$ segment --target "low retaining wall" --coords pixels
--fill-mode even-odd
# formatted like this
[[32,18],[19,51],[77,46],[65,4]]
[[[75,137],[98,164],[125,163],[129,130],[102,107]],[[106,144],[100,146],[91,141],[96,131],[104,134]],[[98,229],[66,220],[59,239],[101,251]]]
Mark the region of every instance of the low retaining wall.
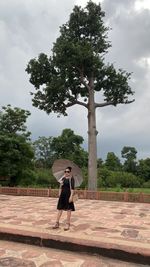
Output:
[[[91,199],[111,201],[118,201],[133,202],[150,203],[150,194],[140,193],[119,192],[96,191],[82,190],[81,190],[74,190],[77,192],[80,199]],[[0,194],[6,194],[22,196],[28,196],[47,197],[58,197],[58,189],[44,188],[28,188],[10,187],[0,187]]]

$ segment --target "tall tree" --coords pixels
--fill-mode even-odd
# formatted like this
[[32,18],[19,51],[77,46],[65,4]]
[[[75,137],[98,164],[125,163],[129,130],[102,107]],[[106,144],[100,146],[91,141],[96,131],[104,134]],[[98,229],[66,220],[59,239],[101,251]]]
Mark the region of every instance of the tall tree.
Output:
[[135,173],[136,171],[136,167],[137,163],[136,162],[136,158],[137,150],[133,147],[128,146],[124,146],[121,152],[122,157],[125,159],[124,166],[124,170],[128,172]]
[[41,166],[47,168],[52,166],[53,156],[53,151],[51,146],[52,146],[53,137],[47,137],[41,136],[43,137],[39,137],[33,144],[34,149],[35,153],[35,160],[36,166]]
[[108,152],[107,157],[105,162],[105,166],[110,170],[114,171],[118,171],[121,170],[122,165],[121,164],[119,159],[115,154],[114,152]]
[[[104,26],[103,19],[105,15],[100,6],[102,5],[89,1],[84,9],[76,5],[70,16],[69,21],[60,28],[60,35],[54,44],[52,51],[52,55],[49,57],[43,53],[39,55],[37,59],[32,59],[28,64],[26,70],[30,76],[30,81],[35,87],[36,91],[32,93],[33,97],[32,101],[34,106],[46,111],[48,113],[55,112],[59,114],[67,115],[67,108],[75,105],[79,105],[87,109],[88,117],[88,148],[89,152],[88,167],[88,188],[95,191],[97,187],[97,151],[96,138],[97,134],[96,125],[96,108],[101,108],[110,105],[116,106],[119,104],[127,104],[133,102],[133,100],[129,100],[127,96],[134,95],[128,83],[131,74],[121,69],[116,70],[112,64],[104,64],[104,56],[110,46],[110,42],[107,39],[108,28]],[[96,102],[95,97],[95,92],[100,93],[98,98],[103,100],[100,102]]]

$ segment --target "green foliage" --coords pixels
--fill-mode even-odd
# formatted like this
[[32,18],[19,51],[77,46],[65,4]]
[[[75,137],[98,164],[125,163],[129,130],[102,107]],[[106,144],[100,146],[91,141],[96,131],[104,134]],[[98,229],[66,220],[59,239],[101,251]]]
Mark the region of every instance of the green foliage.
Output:
[[123,148],[121,152],[122,157],[126,159],[124,163],[123,169],[125,169],[123,170],[131,173],[136,174],[137,169],[137,165],[136,158],[137,150],[133,147],[126,146],[124,147]]
[[[144,187],[140,188],[132,188],[132,192],[135,193],[141,193],[141,192],[146,194],[150,194],[150,186],[147,188],[142,188]],[[129,189],[126,190],[129,191]]]
[[83,149],[82,147],[77,147],[79,148],[76,148],[74,152],[69,152],[71,153],[67,155],[66,158],[72,161],[78,165],[80,168],[81,166],[81,168],[86,166],[87,168],[88,162],[88,152]]
[[73,161],[81,167],[86,166],[87,166],[88,158],[88,154],[81,146],[84,140],[81,136],[75,134],[73,133],[75,132],[70,129],[64,129],[61,135],[57,137],[54,137],[52,141],[51,147],[53,151],[53,154],[55,158],[65,158]]
[[137,175],[145,180],[145,182],[149,182],[150,180],[150,158],[146,158],[148,159],[143,159],[139,160],[137,168]]
[[117,187],[103,187],[99,188],[99,191],[115,192],[128,192],[139,193],[143,192],[142,193],[150,194],[150,188],[142,188],[144,187],[136,188],[124,188],[120,187],[120,185]]
[[142,184],[143,182],[144,181],[134,175],[130,173],[117,171],[111,171],[105,168],[104,168],[100,170],[99,169],[98,176],[98,187],[116,187],[120,188],[125,187],[132,187],[130,188],[136,187],[140,187]]
[[22,172],[19,177],[19,186],[28,187],[28,186],[33,187],[36,185],[37,177],[37,175],[35,171],[30,169],[24,169],[26,170],[22,170]]
[[122,168],[122,166],[119,159],[115,154],[116,153],[110,152],[108,152],[107,157],[105,162],[105,166],[106,166],[108,170],[117,171],[121,170]]
[[148,181],[143,183],[143,187],[145,188],[149,188],[150,190],[150,180],[148,180]]
[[12,184],[16,185],[18,178],[23,170],[26,168],[32,168],[33,164],[32,160],[34,156],[34,154],[31,145],[25,140],[24,136],[10,135],[0,135],[0,176],[7,176],[11,177],[11,184]]
[[109,185],[107,181],[109,176],[110,176],[111,172],[110,170],[109,170],[105,167],[101,168],[99,168],[98,171],[98,188],[103,187],[108,187]]
[[46,187],[57,188],[59,187],[59,184],[56,179],[52,174],[51,170],[49,169],[36,169],[37,180],[36,181],[36,186],[42,187]]
[[57,137],[51,137],[45,138],[47,137],[41,137],[33,143],[35,154],[35,166],[38,168],[45,168],[52,167],[52,165],[55,159],[62,158],[70,159],[80,166],[80,167],[87,166],[88,162],[88,153],[81,147],[81,143],[82,145],[84,139],[80,136],[75,134],[71,129],[64,129],[61,135]]
[[54,178],[50,170],[51,169],[36,169],[37,177],[37,179],[36,184],[41,187],[51,187],[53,188],[58,187],[58,183],[56,179],[57,178]]
[[53,137],[50,137],[52,136],[45,138],[47,137],[41,136],[43,137],[39,137],[33,144],[35,155],[35,165],[36,167],[45,168],[51,167],[54,160],[54,154],[51,146],[52,146]]
[[121,152],[122,157],[126,159],[127,160],[135,160],[136,158],[137,151],[134,147],[124,146]]
[[80,186],[81,189],[87,189],[88,185],[88,173],[87,168],[83,167],[85,168],[82,168],[83,180],[82,184]]
[[61,135],[57,137],[54,137],[52,143],[52,148],[55,152],[58,158],[62,157],[66,158],[67,157],[71,154],[75,152],[83,142],[83,137],[82,137],[73,133],[75,132],[70,129],[64,129]]
[[100,158],[98,158],[97,161],[97,168],[101,168],[103,164],[103,160]]
[[136,187],[140,187],[141,185],[140,179],[137,179],[137,177],[130,173],[120,172],[116,172],[118,173],[113,173],[112,172],[111,177],[108,178],[108,182],[110,186],[114,186],[118,184],[119,184],[123,187],[132,187],[130,188]]
[[58,188],[59,186],[59,184],[56,179],[52,174],[51,169],[47,169],[41,168],[42,169],[36,168],[33,170],[29,169],[23,170],[19,178],[19,184],[17,185],[24,187],[32,187],[47,188],[51,187],[52,188]]
[[29,132],[26,132],[26,128],[25,123],[27,118],[30,114],[30,112],[24,110],[19,108],[12,108],[9,104],[7,107],[3,107],[0,113],[0,176],[10,177],[10,185],[18,185],[19,179],[23,173],[26,169],[33,168],[33,159],[34,155],[32,147],[28,139],[30,134]]
[[30,132],[26,132],[26,125],[25,127],[26,120],[30,114],[30,112],[26,110],[18,108],[19,107],[12,108],[11,105],[7,105],[6,107],[2,107],[2,109],[0,112],[0,132],[6,134],[19,134],[23,135],[24,134],[27,138],[30,134]]

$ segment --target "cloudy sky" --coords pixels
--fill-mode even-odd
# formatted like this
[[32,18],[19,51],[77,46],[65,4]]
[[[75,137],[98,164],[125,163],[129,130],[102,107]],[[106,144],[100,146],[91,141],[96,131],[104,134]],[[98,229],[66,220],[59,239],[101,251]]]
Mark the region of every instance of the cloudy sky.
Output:
[[[27,64],[31,58],[37,57],[39,53],[43,52],[50,55],[52,46],[59,34],[59,26],[68,21],[69,16],[75,4],[86,6],[86,0],[16,0],[0,0],[0,107],[9,104],[32,111],[31,115],[28,119],[27,125],[32,134],[33,141],[40,136],[59,136],[64,128],[71,128],[75,133],[84,136],[84,148],[87,149],[87,114],[83,107],[73,107],[68,110],[68,117],[57,118],[57,115],[53,114],[47,115],[45,112],[32,107],[31,97],[29,92],[34,90],[33,86],[29,83],[29,77],[25,70]],[[102,7],[106,14],[104,22],[113,29],[109,32],[109,39],[112,45],[107,56],[106,61],[114,64],[116,68],[121,68],[133,73],[130,84],[135,94],[135,102],[129,105],[119,105],[116,107],[106,107],[101,109],[97,109],[97,129],[99,133],[97,141],[98,153],[98,157],[105,159],[108,152],[114,152],[117,156],[121,157],[121,149],[125,146],[133,146],[139,151],[137,155],[138,159],[150,157],[150,54],[150,0],[101,0]]]

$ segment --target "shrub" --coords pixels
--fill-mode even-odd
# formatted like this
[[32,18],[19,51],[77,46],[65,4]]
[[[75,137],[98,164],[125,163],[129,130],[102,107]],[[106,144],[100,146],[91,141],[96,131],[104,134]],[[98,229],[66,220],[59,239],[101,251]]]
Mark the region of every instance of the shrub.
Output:
[[81,189],[84,189],[88,187],[88,172],[87,168],[82,168],[83,181],[81,185],[80,186]]
[[37,177],[37,179],[36,184],[40,186],[41,187],[45,187],[58,188],[59,184],[56,179],[52,174],[51,170],[49,169],[36,169]]
[[108,178],[111,174],[111,171],[104,167],[105,168],[99,168],[98,171],[98,181],[97,185],[98,183],[98,188],[101,187],[109,187],[110,185],[108,183]]
[[117,179],[118,183],[120,183],[122,187],[132,187],[130,188],[136,187],[140,187],[140,179],[138,178],[134,175],[130,173],[122,172],[114,174],[113,175],[115,181],[115,177]]
[[108,169],[104,168],[98,171],[98,187],[104,186],[105,187],[117,187],[118,189],[118,190],[123,187],[131,187],[131,188],[135,187],[139,187],[141,186],[143,181],[142,182],[141,178],[137,177],[134,175],[130,173],[117,171],[109,171]]
[[37,177],[36,172],[30,169],[25,169],[27,170],[23,170],[21,176],[20,175],[18,185],[21,186],[34,186],[36,183]]
[[150,180],[148,181],[144,183],[143,182],[143,187],[146,188],[150,188]]

